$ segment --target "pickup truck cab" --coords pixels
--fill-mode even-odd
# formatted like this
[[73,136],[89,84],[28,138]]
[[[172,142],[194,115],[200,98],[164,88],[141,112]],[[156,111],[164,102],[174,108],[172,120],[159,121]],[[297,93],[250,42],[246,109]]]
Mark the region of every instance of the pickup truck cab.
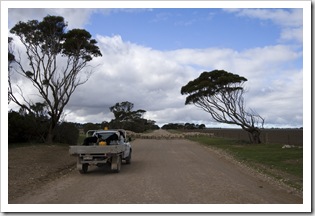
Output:
[[[126,147],[124,152],[123,153],[123,159],[127,161],[125,162],[130,165],[131,156],[131,152],[132,150],[130,142],[131,141],[130,138],[128,140],[127,137],[126,131],[120,129],[118,130],[99,130],[94,132],[93,136],[99,137],[98,138],[99,140],[98,145],[125,145]],[[117,139],[115,139],[116,137],[117,134]]]

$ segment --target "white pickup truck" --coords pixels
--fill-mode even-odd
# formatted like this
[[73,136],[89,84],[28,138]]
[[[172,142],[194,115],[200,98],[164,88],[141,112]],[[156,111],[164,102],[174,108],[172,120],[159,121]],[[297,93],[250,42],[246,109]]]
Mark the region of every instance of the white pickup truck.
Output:
[[132,148],[130,143],[130,139],[127,139],[127,135],[125,130],[120,129],[116,130],[98,130],[94,131],[92,137],[86,137],[84,141],[83,145],[71,146],[69,150],[70,155],[77,156],[77,169],[82,173],[87,173],[89,166],[94,165],[98,166],[102,166],[106,164],[110,164],[112,171],[116,172],[120,172],[122,160],[125,160],[126,164],[130,164],[131,160]]

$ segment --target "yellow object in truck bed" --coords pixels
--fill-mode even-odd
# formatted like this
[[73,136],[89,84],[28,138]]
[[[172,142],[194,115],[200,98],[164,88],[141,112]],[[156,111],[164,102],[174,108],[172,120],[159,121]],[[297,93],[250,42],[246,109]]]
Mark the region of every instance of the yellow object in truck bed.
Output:
[[100,141],[99,144],[101,146],[106,145],[108,144],[104,141]]

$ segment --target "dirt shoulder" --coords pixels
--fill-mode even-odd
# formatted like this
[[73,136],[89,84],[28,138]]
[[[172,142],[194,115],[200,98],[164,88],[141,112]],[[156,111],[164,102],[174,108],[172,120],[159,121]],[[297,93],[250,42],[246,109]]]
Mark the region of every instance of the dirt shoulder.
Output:
[[75,168],[76,158],[69,155],[69,146],[49,145],[34,145],[32,146],[19,147],[13,148],[9,148],[8,157],[9,166],[8,169],[8,188],[9,194],[8,196],[9,200],[16,198],[36,189],[57,178],[64,175]]

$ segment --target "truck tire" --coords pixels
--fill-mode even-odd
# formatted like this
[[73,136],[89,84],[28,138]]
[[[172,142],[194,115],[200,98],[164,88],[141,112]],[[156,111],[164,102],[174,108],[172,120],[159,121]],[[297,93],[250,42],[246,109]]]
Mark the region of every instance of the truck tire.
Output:
[[121,169],[122,159],[120,155],[118,158],[117,168],[116,172],[119,173]]
[[121,169],[121,162],[122,160],[120,155],[117,155],[112,157],[111,168],[112,172],[119,173]]
[[82,169],[80,171],[81,174],[83,174],[87,173],[88,169],[88,164],[84,163],[83,165],[82,163]]
[[132,151],[131,149],[127,158],[125,158],[126,164],[131,164],[131,161]]

